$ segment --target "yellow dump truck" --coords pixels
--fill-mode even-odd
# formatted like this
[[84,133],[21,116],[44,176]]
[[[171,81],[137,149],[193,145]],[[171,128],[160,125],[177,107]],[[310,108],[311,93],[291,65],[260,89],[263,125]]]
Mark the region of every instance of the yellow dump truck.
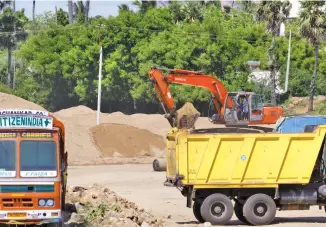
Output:
[[228,223],[234,213],[239,220],[249,225],[269,225],[275,217],[277,209],[282,210],[306,210],[315,204],[326,211],[326,171],[325,164],[326,154],[325,143],[326,125],[307,127],[304,133],[261,133],[257,132],[233,133],[214,132],[214,129],[202,130],[179,130],[175,128],[171,129],[167,135],[166,161],[167,165],[165,186],[176,186],[187,199],[187,207],[193,207],[193,213],[199,222],[209,222],[215,225],[223,225]]

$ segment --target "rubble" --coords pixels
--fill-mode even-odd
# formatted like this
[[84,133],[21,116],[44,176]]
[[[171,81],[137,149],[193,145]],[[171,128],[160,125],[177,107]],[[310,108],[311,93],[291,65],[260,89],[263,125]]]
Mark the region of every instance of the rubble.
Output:
[[67,200],[66,211],[68,216],[64,226],[90,226],[95,227],[99,226],[104,227],[109,226],[116,227],[114,226],[139,227],[159,227],[163,226],[163,220],[143,210],[138,208],[136,204],[121,197],[109,189],[99,185],[95,184],[93,186],[87,187],[72,186],[67,189]]

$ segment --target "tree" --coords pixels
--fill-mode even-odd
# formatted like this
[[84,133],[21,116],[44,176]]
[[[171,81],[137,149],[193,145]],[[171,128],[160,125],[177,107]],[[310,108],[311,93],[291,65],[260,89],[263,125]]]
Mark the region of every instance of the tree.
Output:
[[126,4],[122,4],[118,6],[119,12],[120,13],[122,11],[130,11],[129,6]]
[[24,14],[24,8],[20,11],[14,12],[12,8],[5,8],[0,16],[0,32],[3,32],[0,36],[0,44],[2,47],[7,49],[8,57],[8,77],[7,84],[8,82],[8,87],[11,87],[12,76],[11,65],[11,59],[12,51],[16,43],[16,41],[20,41],[26,39],[27,35],[24,31],[24,26],[28,20],[28,19]]
[[155,8],[157,5],[157,1],[155,0],[134,0],[132,4],[139,7],[140,12],[143,14],[147,12],[150,8]]
[[85,7],[85,23],[87,23],[89,18],[89,14],[90,4],[90,0],[86,0]]
[[69,24],[69,20],[68,17],[69,17],[68,13],[64,11],[60,8],[57,12],[57,16],[56,14],[57,20],[57,25],[60,25],[65,26]]
[[73,4],[72,0],[68,0],[68,10],[69,20],[69,24],[73,24]]
[[74,5],[74,21],[78,23],[84,23],[85,21],[85,15],[86,15],[85,11],[85,7],[82,1],[83,0],[78,0],[77,5],[75,2]]
[[325,33],[325,29],[323,27],[326,21],[325,13],[322,8],[326,3],[325,1],[300,1],[301,5],[301,9],[299,15],[300,34],[309,41],[314,48],[315,56],[315,61],[313,73],[311,79],[309,97],[309,102],[308,111],[313,111],[313,99],[315,94],[316,84],[317,71],[318,67],[319,51],[319,46]]
[[33,9],[32,13],[33,23],[35,20],[35,0],[33,0]]
[[268,61],[269,69],[271,73],[270,78],[271,76],[271,101],[273,105],[276,105],[276,95],[275,91],[276,87],[276,73],[278,66],[276,51],[276,45],[275,41],[280,29],[280,26],[285,20],[289,15],[292,5],[288,0],[283,1],[279,0],[273,1],[262,1],[259,5],[257,10],[257,14],[258,20],[266,22],[267,28],[267,32],[271,33],[272,39],[271,45],[268,50],[268,56],[269,60]]

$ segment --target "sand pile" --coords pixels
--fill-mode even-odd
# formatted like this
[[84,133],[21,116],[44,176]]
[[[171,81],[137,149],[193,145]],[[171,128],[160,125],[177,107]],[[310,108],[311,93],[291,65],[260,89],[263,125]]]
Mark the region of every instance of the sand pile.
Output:
[[147,130],[141,129],[123,124],[108,123],[104,123],[97,126],[92,127],[91,130],[94,142],[104,156],[113,156],[117,157],[121,156],[126,157],[149,156],[155,156],[155,149],[163,150],[165,147],[165,143],[162,137]]
[[135,227],[139,226],[156,227],[164,226],[162,220],[143,210],[138,208],[135,203],[130,202],[108,189],[95,184],[87,188],[75,186],[67,188],[67,200],[68,204],[66,205],[68,213],[65,224],[69,226],[88,226],[99,227],[116,226]]
[[[126,143],[121,146],[124,148],[113,149],[112,146],[105,143],[113,142],[119,136],[124,136],[128,130],[132,131],[131,135],[135,136],[139,131],[143,133],[142,129],[148,131],[141,140],[139,135],[136,139],[148,143],[149,138],[155,138],[155,142],[160,137],[154,137],[155,134],[161,137],[165,142],[166,133],[171,129],[169,122],[160,114],[138,114],[126,115],[120,112],[116,112],[108,114],[104,113],[100,113],[100,124],[122,124],[136,128],[129,127],[124,129],[123,133],[109,129],[104,129],[102,126],[97,129],[98,134],[101,130],[103,135],[99,140],[105,142],[95,142],[93,138],[93,131],[96,125],[96,111],[84,106],[78,106],[61,110],[53,114],[65,123],[67,134],[66,148],[69,153],[69,160],[70,164],[102,164],[106,163],[111,164],[134,163],[152,163],[154,157],[159,158],[164,157],[164,147],[158,145],[149,147],[149,145],[137,145],[135,137],[128,138],[133,141],[134,147],[140,147],[139,152],[132,148]],[[211,128],[217,126],[210,123],[206,117],[200,117],[196,123],[196,128],[201,127]],[[132,149],[131,154],[123,150],[125,149]],[[96,147],[96,143],[104,144]],[[145,155],[140,159],[139,154]],[[102,154],[101,150],[106,150]],[[154,156],[148,157],[149,154]],[[124,141],[127,139],[119,139]],[[162,144],[162,142],[157,143]],[[108,148],[103,148],[103,146]]]
[[13,95],[5,93],[1,93],[0,91],[0,108],[3,109],[25,109],[40,110],[44,111],[46,110],[42,107],[38,105],[23,99]]

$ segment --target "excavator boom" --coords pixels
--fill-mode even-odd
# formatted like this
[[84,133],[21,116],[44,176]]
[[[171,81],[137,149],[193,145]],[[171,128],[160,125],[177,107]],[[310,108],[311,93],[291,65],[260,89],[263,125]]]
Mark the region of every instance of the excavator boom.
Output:
[[[169,73],[165,75],[161,72],[159,68],[152,67],[149,74],[152,81],[155,89],[160,101],[165,105],[169,112],[175,111],[174,101],[171,94],[168,84],[170,83],[186,85],[194,86],[203,88],[209,91],[214,97],[214,102],[217,108],[218,113],[222,116],[222,111],[223,105],[227,97],[227,90],[219,80],[209,75],[206,75],[200,72],[178,69],[168,69]],[[229,98],[227,101],[227,105],[231,107],[233,105],[233,101]],[[168,112],[165,110],[166,114]]]

